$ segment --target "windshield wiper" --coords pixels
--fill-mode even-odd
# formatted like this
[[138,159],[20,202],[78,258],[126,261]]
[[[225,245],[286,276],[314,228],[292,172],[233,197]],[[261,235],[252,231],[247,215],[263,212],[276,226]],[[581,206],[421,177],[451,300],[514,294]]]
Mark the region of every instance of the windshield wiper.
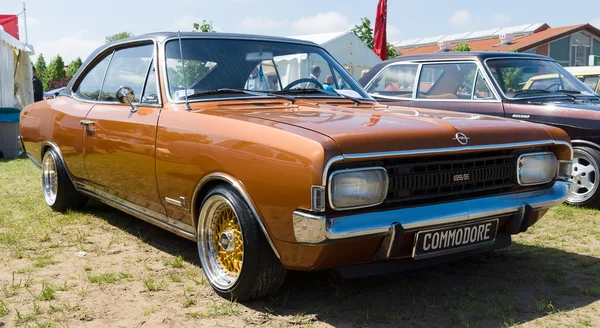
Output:
[[332,96],[337,95],[347,99],[351,100],[357,104],[362,104],[362,102],[358,99],[354,97],[341,93],[335,92],[335,94],[325,90],[317,88],[302,88],[300,89],[294,89],[275,91],[270,94],[273,95],[280,95],[289,93],[294,94],[316,93],[320,93],[330,95]]
[[583,92],[576,90],[558,90],[554,92],[558,92],[568,94],[580,94]]
[[222,94],[241,94],[239,93],[257,96],[261,96],[264,94],[253,92],[248,90],[242,89],[221,88],[219,89],[210,90],[204,91],[194,91],[192,94],[188,95],[188,98],[200,97],[209,95]]
[[550,93],[550,91],[541,89],[522,89],[514,91],[514,95],[516,95],[522,93],[535,93],[533,92],[540,93]]

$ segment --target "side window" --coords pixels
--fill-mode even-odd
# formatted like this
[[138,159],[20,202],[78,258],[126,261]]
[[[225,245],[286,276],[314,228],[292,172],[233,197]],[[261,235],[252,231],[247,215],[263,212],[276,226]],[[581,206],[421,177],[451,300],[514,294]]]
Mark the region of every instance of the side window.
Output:
[[595,92],[596,92],[597,88],[596,88],[600,79],[600,76],[585,76],[583,80],[584,84],[585,84],[591,89]]
[[149,69],[147,78],[145,83],[145,87],[141,99],[141,103],[154,104],[158,104],[158,89],[156,81],[156,68],[153,61],[150,65],[150,69]]
[[379,75],[375,81],[371,84],[367,90],[369,93],[406,98],[411,98],[413,92],[418,65],[414,64],[408,65],[392,65],[385,68]]
[[473,99],[482,100],[491,100],[495,99],[495,98],[489,87],[489,86],[480,71],[478,71],[477,74],[477,78],[475,84],[475,91],[473,95]]
[[102,89],[100,100],[107,101],[117,101],[116,92],[120,87],[125,86],[132,88],[134,92],[134,102],[140,102],[143,87],[151,60],[154,52],[154,48],[153,44],[146,45],[116,50],[110,63]]
[[473,85],[475,81],[478,66],[474,63],[448,63],[446,64],[429,64],[423,65],[419,82],[418,89],[417,98],[424,99],[459,99],[470,100],[472,97]]
[[88,72],[80,83],[77,92],[79,96],[85,99],[94,100],[98,100],[101,92],[102,85],[107,68],[109,64],[111,57],[112,53],[113,52],[109,53]]

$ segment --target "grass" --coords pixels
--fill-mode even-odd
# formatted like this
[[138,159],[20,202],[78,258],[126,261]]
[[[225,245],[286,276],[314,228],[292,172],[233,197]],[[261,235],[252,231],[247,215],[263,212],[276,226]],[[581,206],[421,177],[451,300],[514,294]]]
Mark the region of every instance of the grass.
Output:
[[133,276],[127,272],[105,272],[107,273],[95,274],[88,274],[87,277],[90,282],[100,284],[100,285],[107,284],[113,284],[118,282],[122,280],[132,280]]
[[163,289],[164,285],[164,280],[156,280],[152,278],[144,278],[143,281],[144,286],[145,286],[148,291],[159,291]]
[[[85,321],[108,314],[114,317],[113,325],[132,325],[124,319],[137,314],[128,312],[138,300],[147,306],[137,309],[146,317],[168,308],[174,325],[187,326],[185,316],[198,319],[195,325],[202,326],[205,319],[213,319],[209,324],[270,327],[301,327],[324,324],[334,326],[394,326],[398,324],[413,327],[510,327],[524,325],[528,327],[600,327],[600,211],[566,206],[556,207],[525,233],[514,236],[514,246],[483,256],[410,272],[361,279],[341,280],[326,272],[292,274],[282,291],[260,301],[241,304],[216,298],[200,267],[188,261],[195,255],[195,245],[120,212],[98,204],[89,206],[81,212],[54,213],[45,205],[39,187],[40,173],[26,160],[0,161],[0,198],[4,200],[0,210],[0,266],[13,277],[0,282],[0,320],[6,327],[31,326],[75,327],[85,325]],[[75,256],[81,249],[89,253],[83,259]],[[152,292],[138,293],[139,289]]]

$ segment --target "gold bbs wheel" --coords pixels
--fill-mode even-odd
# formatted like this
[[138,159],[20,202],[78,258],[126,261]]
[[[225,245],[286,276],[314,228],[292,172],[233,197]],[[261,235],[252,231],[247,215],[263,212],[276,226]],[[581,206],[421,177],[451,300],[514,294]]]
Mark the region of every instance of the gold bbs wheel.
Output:
[[207,277],[217,288],[225,290],[230,289],[237,281],[241,272],[244,259],[244,242],[240,222],[239,224],[238,216],[229,200],[220,195],[213,195],[205,201],[200,214],[200,218],[198,226],[198,248],[203,268]]

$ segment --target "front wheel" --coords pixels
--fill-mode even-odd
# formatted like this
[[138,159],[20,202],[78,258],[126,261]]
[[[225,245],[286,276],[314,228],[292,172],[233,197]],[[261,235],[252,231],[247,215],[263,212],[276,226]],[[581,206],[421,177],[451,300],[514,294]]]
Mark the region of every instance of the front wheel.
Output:
[[599,190],[600,180],[600,152],[594,149],[586,147],[574,147],[573,152],[573,168],[572,177],[574,185],[572,192],[567,199],[566,202],[572,205],[596,208],[600,206],[600,194]]
[[209,192],[202,203],[198,224],[197,237],[198,250],[203,270],[212,287],[220,296],[233,300],[241,301],[258,298],[274,292],[280,288],[284,281],[286,273],[285,269],[270,247],[249,207],[234,189],[228,186],[218,186]]

